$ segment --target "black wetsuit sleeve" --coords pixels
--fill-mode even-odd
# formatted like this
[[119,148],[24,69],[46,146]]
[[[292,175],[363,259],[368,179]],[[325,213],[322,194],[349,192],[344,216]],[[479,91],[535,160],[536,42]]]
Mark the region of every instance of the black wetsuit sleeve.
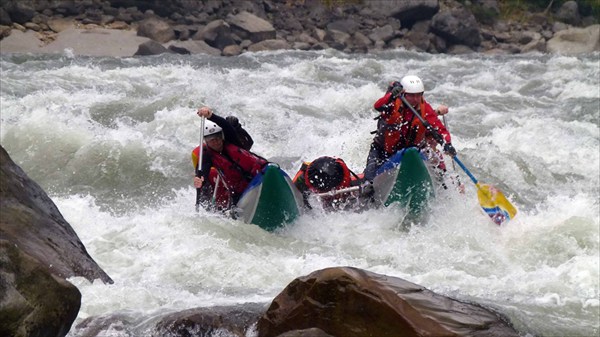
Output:
[[243,145],[239,139],[236,131],[234,127],[224,118],[213,113],[209,119],[211,121],[215,123],[220,126],[223,130],[225,142],[235,145],[244,149]]
[[252,138],[246,130],[240,125],[236,128],[236,132],[239,140],[242,145],[242,148],[249,151],[254,143]]

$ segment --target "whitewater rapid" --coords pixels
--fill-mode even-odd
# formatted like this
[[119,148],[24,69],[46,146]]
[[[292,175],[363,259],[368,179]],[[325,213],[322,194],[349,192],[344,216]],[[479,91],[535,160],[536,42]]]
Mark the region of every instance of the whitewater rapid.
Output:
[[[599,334],[600,282],[600,54],[576,56],[523,55],[503,56],[467,55],[455,56],[393,51],[364,55],[349,55],[334,51],[307,52],[291,51],[246,54],[231,58],[170,55],[139,58],[100,58],[71,56],[1,55],[1,142],[16,163],[46,190],[96,261],[116,282],[112,285],[72,278],[84,297],[77,323],[89,316],[122,313],[134,321],[173,310],[251,302],[267,303],[295,278],[329,266],[352,266],[405,279],[445,295],[485,304],[506,315],[522,334],[551,336],[594,336]],[[199,119],[194,113],[198,106],[209,105],[220,115],[236,115],[255,140],[254,152],[279,163],[289,175],[294,175],[303,161],[329,154],[343,158],[354,171],[362,172],[376,122],[372,104],[382,95],[388,83],[410,73],[419,75],[426,85],[426,98],[434,107],[442,103],[451,107],[446,120],[460,158],[481,182],[496,185],[520,209],[517,217],[502,228],[492,224],[479,208],[475,188],[459,168],[456,172],[467,187],[464,195],[453,190],[439,191],[427,221],[406,231],[398,227],[404,212],[393,207],[357,213],[326,213],[318,210],[304,215],[293,224],[274,234],[206,211],[195,213],[191,151],[199,142]],[[110,336],[125,336],[114,329],[104,332]],[[69,335],[78,336],[76,326]]]

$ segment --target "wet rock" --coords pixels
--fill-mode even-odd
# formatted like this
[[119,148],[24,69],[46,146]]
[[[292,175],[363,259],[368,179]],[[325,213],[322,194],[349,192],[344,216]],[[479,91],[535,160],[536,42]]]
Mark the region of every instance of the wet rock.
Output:
[[262,337],[274,337],[292,330],[317,328],[330,335],[347,337],[372,336],[471,336],[475,337],[512,336],[517,337],[518,333],[495,312],[476,305],[462,302],[434,293],[420,286],[402,279],[378,274],[351,267],[338,267],[316,271],[307,276],[297,278],[291,283],[274,299],[266,313],[260,318],[257,324],[258,335]]
[[81,294],[75,286],[65,280],[50,273],[48,266],[41,264],[38,260],[27,254],[15,244],[6,240],[0,240],[0,335],[4,336],[25,337],[33,336],[46,337],[66,336],[79,312],[81,300]]
[[311,329],[295,330],[286,332],[277,336],[278,337],[335,337],[317,328],[309,328]]
[[250,328],[264,312],[266,308],[264,304],[251,303],[247,303],[239,306],[229,307],[224,306],[205,308],[197,308],[178,312],[162,317],[158,322],[154,330],[157,336],[213,336],[215,335],[247,337]]
[[77,276],[84,277],[91,282],[96,279],[100,279],[106,283],[112,283],[112,279],[103,271],[89,255],[75,232],[63,217],[57,207],[39,185],[29,178],[23,170],[13,162],[4,148],[0,146],[0,239],[7,240],[16,246],[26,254],[37,260],[54,275],[64,279]]

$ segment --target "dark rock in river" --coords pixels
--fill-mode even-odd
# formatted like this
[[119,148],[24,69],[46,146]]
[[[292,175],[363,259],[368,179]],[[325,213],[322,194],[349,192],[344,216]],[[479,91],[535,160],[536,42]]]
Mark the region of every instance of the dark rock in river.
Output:
[[0,336],[26,337],[31,336],[65,336],[77,316],[81,302],[81,294],[77,288],[64,279],[80,275],[91,281],[98,278],[107,283],[112,283],[111,279],[96,263],[89,255],[77,235],[64,219],[52,201],[37,183],[28,178],[24,171],[12,161],[7,152],[0,145]]
[[2,146],[0,146],[0,239],[7,240],[24,252],[37,260],[54,275],[63,278],[78,276],[84,277],[91,282],[96,279],[100,279],[106,283],[112,283],[111,279],[96,263],[89,255],[75,232],[66,221],[56,206],[41,187],[37,183],[30,179],[22,169],[14,163]]
[[406,336],[498,336],[507,337],[520,335],[499,314],[478,305],[466,303],[437,294],[418,285],[399,278],[382,275],[351,267],[340,267],[320,270],[294,280],[275,298],[264,316],[258,322],[258,332],[261,337],[274,337],[286,332],[300,329],[317,328],[330,335],[348,337],[371,336],[385,337]]

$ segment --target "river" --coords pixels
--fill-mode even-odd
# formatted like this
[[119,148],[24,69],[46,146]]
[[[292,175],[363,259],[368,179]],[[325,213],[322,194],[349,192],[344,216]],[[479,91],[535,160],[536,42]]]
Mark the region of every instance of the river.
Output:
[[[167,55],[137,58],[80,57],[67,52],[61,55],[1,55],[1,142],[16,163],[46,190],[96,261],[116,281],[112,286],[79,278],[69,279],[82,291],[82,308],[69,336],[78,336],[76,324],[86,317],[121,313],[135,321],[174,310],[251,302],[269,302],[295,278],[326,267],[352,266],[418,283],[437,293],[485,305],[506,315],[521,334],[531,336],[598,336],[600,332],[600,54],[564,56],[543,54],[490,56],[474,54],[456,56],[397,51],[352,55],[330,50],[315,52],[293,51],[259,53],[228,57]],[[473,185],[459,167],[456,172],[467,186],[464,195],[452,190],[439,192],[427,220],[408,229],[398,228],[403,211],[394,207],[361,212],[326,213],[317,209],[275,234],[219,215],[194,211],[195,193],[190,151],[198,144],[200,119],[194,114],[198,106],[209,105],[220,115],[236,115],[255,140],[253,151],[280,164],[289,175],[294,175],[302,162],[327,154],[343,158],[353,171],[362,172],[375,125],[373,105],[390,81],[399,79],[406,74],[420,75],[426,87],[425,97],[434,107],[442,103],[451,107],[446,120],[460,158],[482,183],[495,185],[520,209],[515,219],[499,228],[481,212]],[[103,336],[135,336],[135,332],[111,327]]]

